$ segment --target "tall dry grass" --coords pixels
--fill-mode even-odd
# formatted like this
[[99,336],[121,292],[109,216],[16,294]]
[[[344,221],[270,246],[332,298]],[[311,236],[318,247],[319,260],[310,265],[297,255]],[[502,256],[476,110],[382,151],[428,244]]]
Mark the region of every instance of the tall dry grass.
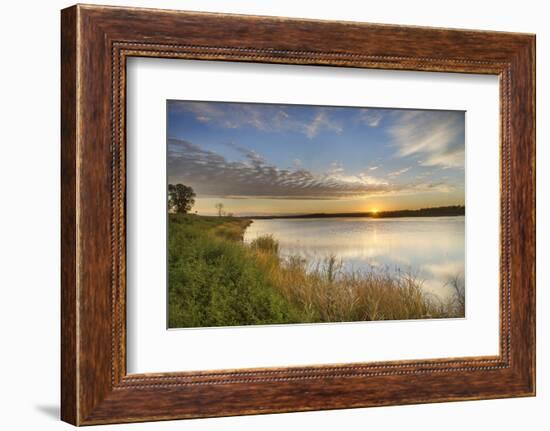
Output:
[[420,280],[411,272],[391,273],[387,270],[372,267],[364,271],[356,271],[344,270],[342,261],[333,256],[329,256],[321,262],[312,266],[304,259],[298,256],[283,258],[278,255],[279,245],[272,236],[268,235],[257,238],[249,244],[249,249],[266,270],[275,287],[292,305],[300,310],[305,322],[369,321],[374,320],[398,320],[427,318],[460,317],[464,316],[464,289],[458,278],[452,281],[456,294],[444,301],[425,291]]

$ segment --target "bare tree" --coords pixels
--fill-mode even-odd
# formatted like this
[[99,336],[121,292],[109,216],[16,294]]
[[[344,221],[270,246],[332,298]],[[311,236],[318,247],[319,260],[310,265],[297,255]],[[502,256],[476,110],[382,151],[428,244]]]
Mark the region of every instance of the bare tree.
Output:
[[223,208],[224,210],[224,206],[223,203],[217,203],[215,206],[215,207],[218,211],[218,216],[221,217],[224,213]]
[[453,290],[455,302],[457,310],[458,315],[465,316],[465,284],[463,276],[458,274],[451,278],[450,283]]

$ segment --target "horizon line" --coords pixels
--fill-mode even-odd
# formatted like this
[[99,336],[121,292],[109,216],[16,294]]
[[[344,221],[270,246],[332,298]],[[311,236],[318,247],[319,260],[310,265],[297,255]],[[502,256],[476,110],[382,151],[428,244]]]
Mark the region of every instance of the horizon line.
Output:
[[[367,211],[337,212],[316,212],[306,213],[302,212],[290,213],[254,213],[234,215],[232,216],[236,218],[251,218],[255,217],[262,218],[281,218],[286,217],[293,218],[302,217],[306,218],[308,217],[347,216],[365,216],[370,215],[375,217],[379,217],[387,214],[406,213],[417,213],[429,211],[442,211],[446,210],[465,211],[465,204],[458,204],[456,205],[452,205],[429,207],[423,207],[415,209],[407,208],[391,210]],[[190,212],[191,215],[219,217],[214,212],[211,214],[200,214],[196,212]],[[465,215],[463,214],[452,214],[455,215]]]

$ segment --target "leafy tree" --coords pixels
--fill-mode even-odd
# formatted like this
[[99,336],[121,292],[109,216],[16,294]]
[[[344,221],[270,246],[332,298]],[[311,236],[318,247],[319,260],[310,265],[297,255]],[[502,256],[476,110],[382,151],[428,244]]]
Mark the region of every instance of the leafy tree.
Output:
[[223,203],[217,203],[215,206],[218,211],[218,216],[220,216],[221,217],[224,213],[223,209],[224,207]]
[[172,185],[174,184],[168,184],[168,202],[169,210],[174,212],[183,214],[188,213],[191,209],[195,202],[196,193],[194,191],[191,187],[186,185],[180,184]]

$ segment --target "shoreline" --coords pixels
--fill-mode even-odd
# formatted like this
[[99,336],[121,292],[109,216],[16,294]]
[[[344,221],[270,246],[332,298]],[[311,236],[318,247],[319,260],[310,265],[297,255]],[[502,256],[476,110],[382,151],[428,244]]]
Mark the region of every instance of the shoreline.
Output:
[[385,218],[426,217],[442,217],[465,216],[465,206],[447,206],[445,207],[423,208],[415,210],[401,210],[391,211],[369,212],[330,213],[293,214],[281,215],[238,216],[238,218],[245,219],[310,219],[333,218],[374,218],[372,219]]
[[386,216],[382,217],[376,216],[366,216],[348,215],[332,216],[334,215],[318,216],[313,215],[311,216],[301,216],[297,217],[291,216],[251,216],[235,217],[244,220],[252,220],[250,221],[259,220],[319,220],[342,219],[416,219],[431,218],[435,219],[442,218],[461,217],[465,217],[465,215],[443,215],[421,216]]

